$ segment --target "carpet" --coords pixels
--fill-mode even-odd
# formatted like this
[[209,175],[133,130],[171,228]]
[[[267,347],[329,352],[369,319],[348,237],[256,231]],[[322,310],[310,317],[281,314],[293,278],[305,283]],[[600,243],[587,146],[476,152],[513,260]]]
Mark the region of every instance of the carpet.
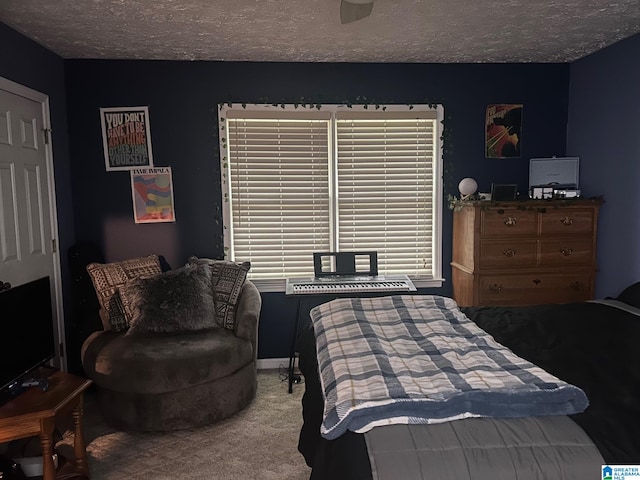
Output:
[[[287,385],[277,370],[260,370],[258,374],[258,387],[256,399],[247,408],[228,419],[213,425],[161,434],[121,432],[108,427],[101,418],[90,390],[85,396],[84,429],[90,475],[92,480],[264,480],[309,480],[310,472],[297,448],[298,436],[302,423],[301,400],[305,385],[294,385],[293,394],[287,393]],[[64,455],[72,456],[73,435],[68,431],[57,445],[58,451]]]

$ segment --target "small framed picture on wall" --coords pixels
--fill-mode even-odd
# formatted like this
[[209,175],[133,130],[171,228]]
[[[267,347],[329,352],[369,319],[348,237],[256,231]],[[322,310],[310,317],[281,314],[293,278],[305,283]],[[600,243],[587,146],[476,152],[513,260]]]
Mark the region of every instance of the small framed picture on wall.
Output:
[[175,222],[175,216],[171,167],[157,167],[155,168],[138,168],[130,170],[133,206],[135,223],[150,223],[171,222]]
[[100,108],[100,113],[105,164],[107,171],[129,170],[133,168],[153,167],[153,157],[152,153],[148,109],[145,105],[140,107],[116,107]]
[[486,110],[485,123],[485,154],[486,158],[515,158],[520,157],[520,148],[522,137],[522,118],[523,104],[494,104],[488,106]]

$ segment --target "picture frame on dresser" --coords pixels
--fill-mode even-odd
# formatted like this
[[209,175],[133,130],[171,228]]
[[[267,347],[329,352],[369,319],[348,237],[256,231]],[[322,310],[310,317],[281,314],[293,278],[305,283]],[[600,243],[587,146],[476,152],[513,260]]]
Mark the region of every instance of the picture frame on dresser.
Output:
[[491,199],[494,201],[512,201],[516,199],[517,195],[517,184],[492,184],[491,191]]

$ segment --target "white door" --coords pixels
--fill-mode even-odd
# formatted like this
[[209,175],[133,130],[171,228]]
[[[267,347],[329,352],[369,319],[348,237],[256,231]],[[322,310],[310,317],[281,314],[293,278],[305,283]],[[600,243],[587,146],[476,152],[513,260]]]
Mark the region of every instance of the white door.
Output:
[[[55,204],[53,168],[49,136],[49,122],[48,101],[47,96],[0,77],[0,281],[8,282],[15,286],[45,276],[50,277],[56,341],[58,345],[64,344],[64,326],[62,310],[59,254],[56,247],[57,223]],[[60,349],[55,349],[59,352],[54,361],[55,366],[64,367],[64,361],[59,357]]]

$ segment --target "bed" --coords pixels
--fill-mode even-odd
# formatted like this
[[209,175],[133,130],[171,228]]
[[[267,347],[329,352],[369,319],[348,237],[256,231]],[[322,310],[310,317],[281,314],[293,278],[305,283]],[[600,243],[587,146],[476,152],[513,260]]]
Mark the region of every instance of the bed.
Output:
[[[445,455],[453,446],[444,445],[436,455],[432,451],[428,461],[421,460],[425,446],[415,443],[403,444],[407,437],[421,439],[428,444],[447,437],[454,443],[467,436],[481,440],[504,428],[517,436],[510,442],[517,443],[532,431],[542,431],[543,440],[527,438],[531,442],[559,442],[542,446],[558,454],[568,441],[579,443],[581,459],[575,464],[585,465],[590,474],[564,472],[560,478],[602,478],[600,470],[595,470],[599,464],[640,464],[640,370],[638,364],[637,346],[640,339],[640,283],[628,287],[616,298],[558,305],[542,305],[527,307],[471,307],[459,309],[468,319],[518,356],[584,392],[589,404],[582,412],[524,418],[465,418],[448,422],[403,426],[393,425],[374,428],[368,432],[358,433],[348,428],[338,435],[328,434],[324,419],[325,395],[318,371],[317,339],[312,325],[302,330],[298,338],[299,366],[305,378],[305,391],[302,402],[304,423],[300,433],[298,448],[312,470],[311,480],[366,480],[384,478],[384,470],[371,455],[376,446],[376,439],[367,438],[373,432],[387,430],[390,434],[377,440],[383,455],[395,457],[397,464],[392,468],[403,468],[404,464],[417,463],[422,475],[415,478],[466,478],[451,471],[452,458]],[[550,462],[568,464],[572,451]],[[465,442],[464,451],[475,451],[483,446]],[[533,472],[531,477],[523,475],[517,478],[553,478]],[[394,429],[414,429],[398,437]],[[513,455],[506,459],[489,459],[495,462],[513,462]],[[547,425],[528,424],[542,419]],[[468,478],[486,478],[472,473]],[[464,428],[465,432],[455,431],[451,427]],[[550,438],[559,430],[558,439]],[[396,450],[385,451],[392,444]],[[397,478],[414,478],[398,474]],[[524,458],[524,464],[533,460]],[[569,431],[573,437],[566,439]]]

